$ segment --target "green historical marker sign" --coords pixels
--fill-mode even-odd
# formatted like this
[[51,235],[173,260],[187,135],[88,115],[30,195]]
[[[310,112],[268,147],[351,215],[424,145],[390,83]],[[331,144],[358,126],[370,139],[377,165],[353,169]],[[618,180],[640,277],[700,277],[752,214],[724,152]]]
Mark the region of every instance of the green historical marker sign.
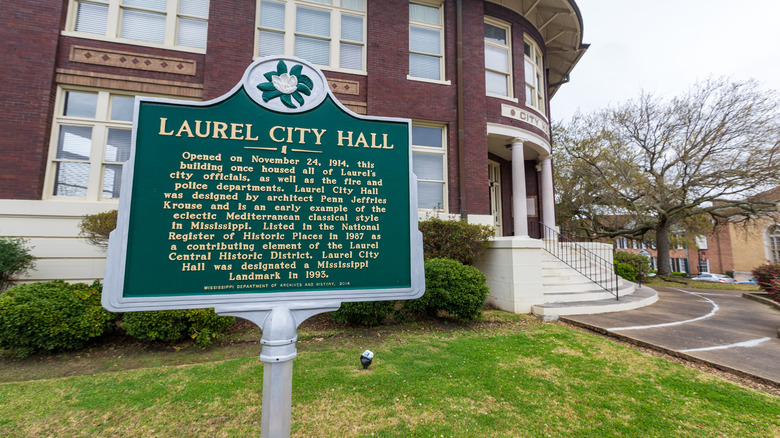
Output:
[[343,302],[417,298],[424,289],[421,237],[417,229],[416,181],[411,169],[410,120],[359,116],[344,108],[332,94],[321,71],[301,59],[272,57],[258,60],[249,67],[241,82],[224,97],[201,103],[137,97],[131,156],[125,167],[117,230],[111,235],[103,303],[109,310],[122,311],[231,306],[270,307],[298,302]]

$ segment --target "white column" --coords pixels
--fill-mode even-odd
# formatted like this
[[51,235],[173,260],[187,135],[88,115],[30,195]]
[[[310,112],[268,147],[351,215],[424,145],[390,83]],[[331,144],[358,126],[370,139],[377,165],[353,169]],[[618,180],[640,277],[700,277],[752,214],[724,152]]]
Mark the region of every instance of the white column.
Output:
[[554,195],[553,188],[553,175],[551,162],[552,158],[549,154],[546,156],[541,158],[541,193],[542,200],[543,222],[545,226],[554,229],[555,225]]
[[527,212],[526,197],[525,170],[523,145],[523,141],[519,139],[514,139],[511,146],[512,164],[512,186],[513,192],[514,236],[528,236]]

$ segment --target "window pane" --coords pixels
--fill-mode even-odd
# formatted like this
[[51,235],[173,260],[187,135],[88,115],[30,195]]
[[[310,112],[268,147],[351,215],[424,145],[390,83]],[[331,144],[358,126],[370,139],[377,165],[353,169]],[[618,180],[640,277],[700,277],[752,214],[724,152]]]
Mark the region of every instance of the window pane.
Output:
[[65,99],[64,115],[73,117],[96,118],[96,113],[98,95],[95,93],[89,93],[68,91],[70,92],[66,92]]
[[104,162],[125,162],[129,157],[130,153],[131,135],[131,131],[126,129],[109,128],[107,141],[105,151]]
[[444,174],[443,161],[444,155],[440,154],[434,154],[414,152],[413,155],[413,170],[418,179],[423,180],[431,180],[444,181]]
[[82,197],[86,196],[86,192],[89,176],[89,164],[85,163],[79,163],[61,162],[56,164],[55,179],[53,194],[57,196],[77,196]]
[[444,183],[427,182],[418,182],[417,186],[418,190],[418,208],[427,209],[444,209],[443,200],[443,193]]
[[424,146],[442,148],[442,129],[438,128],[419,126],[412,126],[412,144],[416,146]]
[[300,36],[296,36],[295,41],[295,56],[305,59],[315,64],[324,65],[329,65],[329,61],[330,57],[329,48],[330,45],[328,40],[318,39]]
[[363,18],[350,15],[343,15],[341,19],[341,39],[358,42],[363,42]]
[[504,96],[508,96],[507,82],[507,78],[505,75],[489,71],[486,71],[486,91],[489,93],[496,94]]
[[345,68],[358,70],[362,70],[362,47],[363,46],[345,43],[340,44],[340,67]]
[[77,31],[104,35],[106,31],[108,11],[108,5],[100,5],[89,3],[79,3],[75,29]]
[[165,15],[150,12],[124,9],[122,12],[122,19],[120,37],[125,38],[160,43],[164,43],[165,29]]
[[332,5],[331,0],[307,0],[312,3],[316,3],[328,5]]
[[363,0],[341,0],[341,4],[342,8],[359,11],[363,11],[364,9],[363,4]]
[[58,159],[77,160],[89,160],[92,142],[92,127],[73,126],[61,125],[56,158]]
[[436,30],[422,28],[414,26],[410,26],[410,50],[417,52],[421,52],[433,54],[441,54],[441,36],[440,31]]
[[285,7],[283,3],[272,1],[263,0],[261,3],[260,12],[260,27],[273,29],[284,30],[284,23]]
[[485,57],[486,67],[490,69],[506,73],[509,73],[508,58],[508,52],[504,49],[499,48],[486,44],[485,47]]
[[410,62],[409,60],[410,75],[414,77],[436,80],[440,80],[441,77],[440,58],[436,56],[423,55],[412,53],[410,53]]
[[119,199],[123,165],[107,165],[104,167],[102,189],[102,198]]
[[330,37],[330,11],[310,9],[311,8],[297,7],[296,24],[296,32],[325,37]]
[[418,21],[438,25],[440,22],[440,17],[439,8],[420,4],[410,3],[409,8],[410,16],[410,20]]
[[529,84],[533,85],[535,75],[534,73],[534,69],[533,64],[526,60],[525,63],[525,67],[524,71],[525,77],[525,82]]
[[501,44],[507,45],[506,30],[489,24],[485,24],[485,39]]
[[129,96],[115,96],[117,95],[111,97],[111,120],[126,121],[132,121],[134,105],[134,98]]
[[258,56],[279,55],[283,53],[284,35],[283,33],[266,31],[260,31],[258,37]]
[[165,11],[167,0],[123,0],[122,2],[123,6],[129,6],[160,11]]
[[177,44],[183,46],[199,48],[206,48],[207,31],[207,21],[203,20],[187,18],[179,18],[179,24],[177,34]]
[[531,47],[529,43],[525,42],[524,43],[524,55],[530,57],[531,55]]
[[525,100],[525,104],[528,106],[533,106],[534,99],[533,97],[534,93],[532,88],[526,85],[525,90],[526,97]]
[[209,0],[180,0],[179,5],[179,13],[185,15],[202,18],[208,18],[209,6]]

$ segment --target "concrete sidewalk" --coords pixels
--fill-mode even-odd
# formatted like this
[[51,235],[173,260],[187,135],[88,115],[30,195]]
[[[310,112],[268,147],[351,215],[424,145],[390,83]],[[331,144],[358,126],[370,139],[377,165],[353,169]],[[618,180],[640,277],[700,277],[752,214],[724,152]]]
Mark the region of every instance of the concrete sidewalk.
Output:
[[719,369],[755,379],[763,383],[780,388],[780,340],[777,335],[780,324],[780,311],[775,307],[742,297],[743,291],[714,290],[660,287],[656,288],[660,298],[655,304],[634,310],[603,314],[560,317],[563,321],[689,360],[704,363]]

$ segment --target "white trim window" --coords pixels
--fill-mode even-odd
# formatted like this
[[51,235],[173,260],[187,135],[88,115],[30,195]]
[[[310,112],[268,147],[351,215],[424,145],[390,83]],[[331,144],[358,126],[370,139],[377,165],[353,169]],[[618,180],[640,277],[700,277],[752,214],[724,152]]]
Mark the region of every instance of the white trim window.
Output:
[[446,126],[420,122],[414,122],[412,128],[413,170],[418,180],[417,186],[418,192],[418,208],[423,210],[446,211],[447,207],[447,153]]
[[414,2],[409,2],[409,77],[434,81],[444,81],[444,39],[443,16],[443,4],[433,5]]
[[512,84],[512,73],[511,34],[509,24],[504,23],[494,19],[486,19],[484,26],[485,60],[485,72],[486,90],[488,95],[492,95],[512,98],[514,94]]
[[542,53],[537,44],[529,38],[524,38],[524,52],[525,100],[526,106],[533,108],[544,114],[545,112],[545,81],[543,57]]
[[76,89],[59,89],[56,104],[57,112],[53,125],[47,193],[54,197],[76,197],[92,201],[99,200],[116,199],[120,196],[123,163],[129,158],[130,152],[134,96],[103,91]]
[[114,40],[135,44],[205,52],[208,29],[209,0],[80,0],[71,2],[71,14],[67,30],[77,36],[88,38]]
[[767,231],[768,245],[770,260],[772,262],[780,262],[780,225],[775,225],[770,227]]
[[273,55],[297,56],[321,67],[352,72],[364,72],[366,55],[366,9],[365,0],[259,0],[256,33],[256,56],[261,57]]

